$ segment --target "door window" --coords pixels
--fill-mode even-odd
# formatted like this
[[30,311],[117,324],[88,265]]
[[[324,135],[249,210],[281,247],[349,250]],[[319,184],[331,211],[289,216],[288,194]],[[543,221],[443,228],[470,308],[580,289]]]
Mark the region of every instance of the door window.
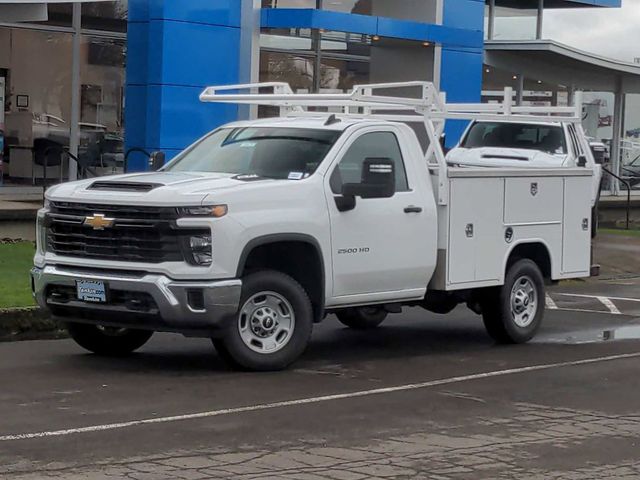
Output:
[[332,192],[339,195],[342,190],[342,185],[348,183],[362,183],[362,170],[365,159],[370,158],[390,158],[395,164],[396,192],[409,191],[405,168],[399,144],[396,135],[391,132],[374,132],[362,135],[351,145],[331,176],[330,181]]
[[576,131],[573,125],[570,124],[568,127],[569,134],[571,141],[575,154],[576,158],[583,154],[582,153],[579,142],[578,143]]

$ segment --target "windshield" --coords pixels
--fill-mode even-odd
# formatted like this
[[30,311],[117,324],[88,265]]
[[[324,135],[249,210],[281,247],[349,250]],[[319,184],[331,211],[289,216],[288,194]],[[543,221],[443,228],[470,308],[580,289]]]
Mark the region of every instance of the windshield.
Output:
[[273,127],[245,127],[241,128],[225,128],[214,131],[188,149],[167,166],[163,171],[184,172],[202,172],[223,173],[261,177],[266,178],[299,180],[313,174],[341,133],[340,131]]
[[567,149],[562,127],[558,126],[488,122],[473,123],[461,146],[465,148],[494,147],[526,149],[537,150],[552,154],[567,154]]

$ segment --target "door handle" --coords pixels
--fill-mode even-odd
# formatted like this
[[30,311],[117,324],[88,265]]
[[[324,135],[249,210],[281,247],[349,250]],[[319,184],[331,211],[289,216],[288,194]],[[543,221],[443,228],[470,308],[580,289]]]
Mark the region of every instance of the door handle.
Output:
[[406,213],[420,213],[423,211],[422,207],[420,207],[411,205],[406,207],[405,206],[404,211]]

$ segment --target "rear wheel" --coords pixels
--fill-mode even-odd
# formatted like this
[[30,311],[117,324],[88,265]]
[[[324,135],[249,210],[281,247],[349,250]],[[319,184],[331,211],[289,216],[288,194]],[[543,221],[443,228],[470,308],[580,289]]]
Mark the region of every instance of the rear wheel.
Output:
[[68,323],[67,328],[70,335],[77,344],[89,351],[99,355],[108,356],[123,356],[131,353],[144,345],[153,335],[153,331],[138,330],[123,328],[100,326],[77,323]]
[[544,280],[540,269],[532,260],[524,259],[515,262],[509,269],[506,276],[504,286],[487,291],[482,301],[483,320],[488,334],[499,343],[509,343],[514,344],[525,343],[534,337],[541,325],[543,319],[545,307],[545,293]]
[[336,314],[339,321],[345,325],[353,329],[360,330],[372,329],[377,327],[386,319],[388,312],[382,308],[378,307],[359,307],[355,308],[350,308],[339,311]]
[[312,331],[313,315],[311,303],[303,287],[288,275],[275,271],[260,271],[244,277],[239,311],[235,320],[223,337],[213,339],[214,346],[223,359],[238,367],[249,370],[264,371],[284,369],[296,360],[306,349]]

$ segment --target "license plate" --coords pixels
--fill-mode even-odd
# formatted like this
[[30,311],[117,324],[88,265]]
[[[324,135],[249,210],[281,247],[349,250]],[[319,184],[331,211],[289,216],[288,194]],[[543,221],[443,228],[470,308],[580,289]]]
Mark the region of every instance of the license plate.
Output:
[[106,303],[107,299],[107,291],[105,282],[101,281],[87,280],[76,280],[77,290],[77,298],[81,301],[96,303]]

